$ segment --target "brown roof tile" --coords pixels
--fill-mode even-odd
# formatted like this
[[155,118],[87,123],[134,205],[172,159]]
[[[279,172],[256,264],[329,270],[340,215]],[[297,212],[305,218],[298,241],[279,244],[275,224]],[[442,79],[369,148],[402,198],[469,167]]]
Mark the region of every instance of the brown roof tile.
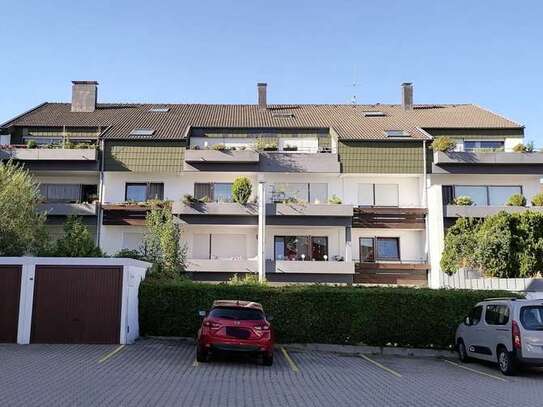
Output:
[[[342,140],[364,140],[387,139],[384,130],[405,130],[412,139],[424,139],[429,136],[419,129],[452,128],[498,128],[502,129],[523,128],[519,124],[475,105],[468,104],[452,105],[419,105],[407,112],[399,105],[270,105],[266,110],[254,105],[165,104],[99,104],[97,109],[91,113],[71,112],[70,103],[46,103],[4,124],[3,127],[16,126],[39,126],[110,127],[103,137],[115,139],[132,139],[129,135],[134,128],[148,128],[155,129],[152,139],[179,139],[185,137],[189,127],[236,128],[333,128]],[[364,111],[382,111],[386,116],[370,117],[363,115]],[[151,107],[169,107],[169,112],[150,112]]]

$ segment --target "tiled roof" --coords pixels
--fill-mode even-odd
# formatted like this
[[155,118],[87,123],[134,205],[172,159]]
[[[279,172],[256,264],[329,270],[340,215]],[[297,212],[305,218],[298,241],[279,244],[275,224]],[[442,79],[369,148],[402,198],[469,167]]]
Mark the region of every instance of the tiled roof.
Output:
[[[103,137],[115,139],[132,139],[130,132],[136,128],[155,129],[152,139],[179,139],[185,137],[190,127],[233,128],[333,128],[342,140],[367,140],[386,139],[385,130],[404,130],[414,139],[423,139],[429,136],[419,128],[467,128],[478,129],[482,128],[521,129],[521,125],[478,106],[469,104],[449,105],[416,105],[414,109],[409,111],[404,110],[401,105],[270,105],[265,110],[255,105],[166,104],[99,104],[96,110],[90,113],[71,112],[71,105],[67,103],[46,103],[4,124],[3,127],[16,126],[39,126],[110,127]],[[376,111],[384,112],[384,116],[365,116],[363,112]],[[149,109],[159,107],[169,108],[168,112],[150,112]]]

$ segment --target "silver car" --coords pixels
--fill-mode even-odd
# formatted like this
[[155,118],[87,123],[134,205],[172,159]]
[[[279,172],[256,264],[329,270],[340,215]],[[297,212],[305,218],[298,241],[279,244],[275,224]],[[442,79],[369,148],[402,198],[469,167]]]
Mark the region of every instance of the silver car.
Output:
[[455,341],[460,360],[466,362],[475,359],[497,362],[500,371],[506,375],[513,375],[520,365],[543,366],[543,300],[531,300],[508,298],[494,298],[485,300],[477,304],[458,327],[456,332]]

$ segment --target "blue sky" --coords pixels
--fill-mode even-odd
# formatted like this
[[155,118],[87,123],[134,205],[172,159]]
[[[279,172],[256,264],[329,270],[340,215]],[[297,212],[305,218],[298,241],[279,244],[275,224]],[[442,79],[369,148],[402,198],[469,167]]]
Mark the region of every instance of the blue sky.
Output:
[[515,2],[499,0],[411,1],[233,0],[163,1],[4,1],[0,29],[0,49],[3,55],[0,73],[0,122],[45,101],[70,101],[70,80],[98,80],[100,101],[150,102],[255,103],[257,81],[269,82],[269,103],[349,103],[353,93],[353,80],[359,84],[354,89],[360,103],[399,103],[400,82],[415,82],[415,103],[476,103],[526,125],[527,140],[534,140],[538,146],[543,146],[543,2],[538,0]]

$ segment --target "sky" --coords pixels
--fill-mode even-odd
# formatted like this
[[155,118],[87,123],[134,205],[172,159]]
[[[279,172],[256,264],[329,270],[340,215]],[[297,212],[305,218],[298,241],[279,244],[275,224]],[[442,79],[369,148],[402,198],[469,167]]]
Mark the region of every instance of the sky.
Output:
[[194,0],[128,1],[0,0],[0,53],[0,123],[45,101],[70,101],[72,80],[95,80],[99,82],[99,102],[210,103],[256,103],[256,82],[268,82],[268,103],[350,103],[355,94],[359,103],[400,103],[400,83],[413,81],[415,103],[476,103],[526,126],[526,139],[543,148],[543,0],[508,1],[498,0],[390,0],[384,1],[310,0]]

